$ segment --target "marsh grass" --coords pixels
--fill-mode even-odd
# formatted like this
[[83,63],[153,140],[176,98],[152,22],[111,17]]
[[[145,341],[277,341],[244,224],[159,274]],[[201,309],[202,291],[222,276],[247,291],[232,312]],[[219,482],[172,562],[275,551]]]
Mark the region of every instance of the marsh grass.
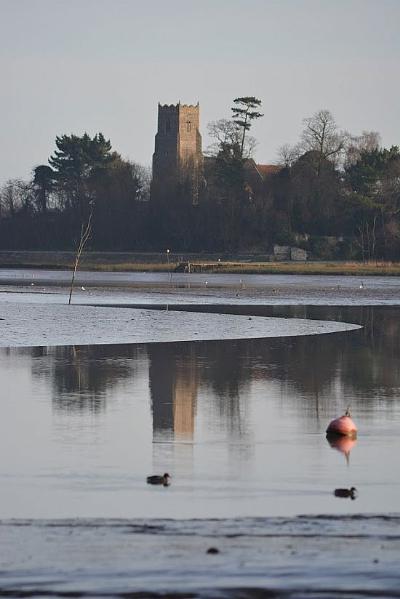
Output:
[[[333,262],[280,262],[254,261],[250,258],[234,260],[224,260],[204,259],[200,256],[192,256],[190,260],[191,272],[202,273],[273,274],[337,275],[370,276],[400,276],[400,262],[373,261],[364,263],[355,261]],[[81,259],[81,270],[90,270],[104,272],[173,272],[180,262],[176,260],[176,256],[171,256],[169,265],[161,254],[125,254],[101,252],[95,253],[88,252]],[[0,252],[0,268],[69,269],[73,269],[74,257],[73,252]]]

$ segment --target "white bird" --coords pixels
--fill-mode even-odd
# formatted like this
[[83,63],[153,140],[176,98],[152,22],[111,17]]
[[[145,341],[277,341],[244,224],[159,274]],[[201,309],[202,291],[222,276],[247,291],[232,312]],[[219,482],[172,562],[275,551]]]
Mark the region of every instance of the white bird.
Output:
[[84,286],[82,286],[81,289],[83,291],[85,291],[86,290]]

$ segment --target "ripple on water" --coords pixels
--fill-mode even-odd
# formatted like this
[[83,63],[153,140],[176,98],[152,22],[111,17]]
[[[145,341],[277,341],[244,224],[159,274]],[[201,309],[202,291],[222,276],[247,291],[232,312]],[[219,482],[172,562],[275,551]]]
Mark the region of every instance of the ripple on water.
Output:
[[[0,540],[0,596],[51,596],[195,597],[398,597],[400,577],[397,558],[400,547],[400,515],[366,515],[361,517],[344,517],[252,518],[220,520],[104,520],[2,521]],[[218,549],[211,556],[209,547]],[[365,533],[366,522],[369,533]]]

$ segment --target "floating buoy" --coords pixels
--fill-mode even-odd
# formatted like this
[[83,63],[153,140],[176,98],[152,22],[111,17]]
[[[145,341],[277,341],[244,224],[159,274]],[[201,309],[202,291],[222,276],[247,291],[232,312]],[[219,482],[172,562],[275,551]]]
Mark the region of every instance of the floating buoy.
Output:
[[326,431],[328,435],[335,435],[346,436],[354,438],[357,436],[357,428],[354,422],[351,417],[349,409],[347,409],[344,415],[338,418],[331,421]]

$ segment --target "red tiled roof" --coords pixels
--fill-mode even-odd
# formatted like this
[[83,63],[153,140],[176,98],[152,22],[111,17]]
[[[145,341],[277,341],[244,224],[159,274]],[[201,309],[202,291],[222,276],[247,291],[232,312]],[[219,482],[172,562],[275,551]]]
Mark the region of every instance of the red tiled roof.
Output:
[[256,164],[256,167],[262,177],[264,178],[270,175],[275,174],[281,170],[282,166],[278,165],[266,164]]

